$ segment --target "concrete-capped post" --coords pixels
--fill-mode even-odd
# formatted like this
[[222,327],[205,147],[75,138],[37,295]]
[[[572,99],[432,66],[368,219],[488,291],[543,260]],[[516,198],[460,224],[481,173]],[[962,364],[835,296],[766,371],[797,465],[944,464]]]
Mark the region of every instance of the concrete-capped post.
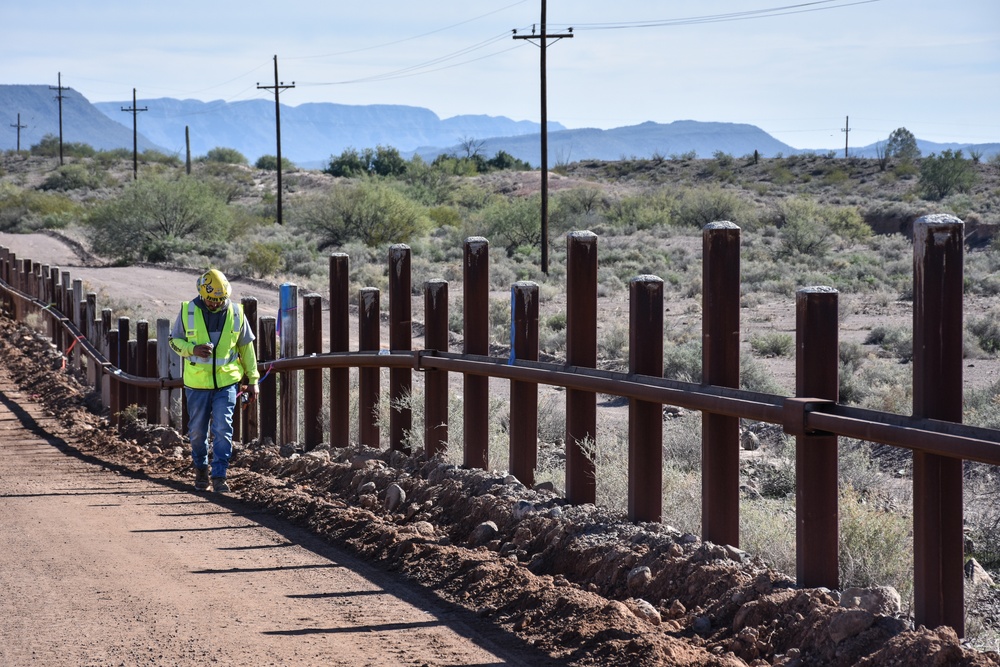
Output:
[[[797,583],[801,587],[839,589],[839,537],[838,440],[836,435],[808,433],[796,436],[796,562]],[[798,289],[796,296],[796,397],[839,401],[839,362],[838,291],[830,287],[817,286]]]
[[[732,222],[710,222],[703,230],[703,382],[710,385],[739,388],[740,311],[740,228]],[[704,540],[739,547],[739,418],[707,413],[703,415],[702,446],[702,535]]]
[[[597,312],[598,236],[591,231],[579,231],[567,234],[567,305],[566,309],[567,321],[566,346],[568,366],[596,368],[597,352]],[[599,447],[596,441],[596,395],[593,391],[566,389],[566,497],[572,504],[596,503],[596,470],[594,452],[586,449]]]
[[[961,423],[963,418],[963,345],[964,223],[954,216],[940,214],[921,217],[914,223],[913,389],[913,417]],[[916,623],[931,627],[948,624],[963,638],[964,631],[963,463],[960,459],[925,453],[916,448],[913,455],[914,513],[914,613]]]
[[[464,332],[463,353],[473,355],[489,355],[489,242],[484,237],[470,237],[464,242],[463,317]],[[465,374],[463,413],[464,464],[469,467],[488,469],[489,419],[489,377]]]
[[[429,458],[444,452],[448,445],[448,371],[433,369],[428,369],[424,371],[425,420],[424,446],[426,454]],[[447,352],[449,348],[448,305],[448,281],[435,279],[426,282],[424,291],[425,303],[425,350],[429,352]]]
[[[629,399],[628,518],[632,521],[660,522],[662,516],[662,501],[663,413],[662,404]],[[629,334],[629,373],[662,378],[663,372],[664,287],[662,279],[652,274],[634,277],[629,283],[630,301]]]
[[[527,487],[534,485],[534,472],[537,465],[538,433],[538,383],[513,380],[510,384],[510,472]],[[511,361],[537,361],[539,346],[539,287],[535,282],[521,281],[511,285]]]
[[[408,352],[412,350],[411,283],[411,254],[410,247],[404,244],[395,244],[390,247],[388,259],[389,279],[389,351],[401,351]],[[412,391],[412,371],[408,368],[390,368],[389,373],[389,449],[410,452],[410,447],[407,443],[407,437],[412,428],[412,410],[408,402]]]

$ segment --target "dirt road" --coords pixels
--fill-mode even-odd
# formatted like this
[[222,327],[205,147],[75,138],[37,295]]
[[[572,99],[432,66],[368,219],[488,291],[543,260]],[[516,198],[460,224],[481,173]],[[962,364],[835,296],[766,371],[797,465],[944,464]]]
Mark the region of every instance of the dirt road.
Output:
[[555,664],[500,633],[468,612],[448,606],[430,594],[397,581],[323,541],[272,516],[251,510],[233,498],[195,493],[187,486],[109,468],[79,453],[57,420],[48,416],[13,385],[6,371],[0,368],[0,592],[0,665],[90,666],[215,665],[336,665],[352,667],[383,665],[514,665]]

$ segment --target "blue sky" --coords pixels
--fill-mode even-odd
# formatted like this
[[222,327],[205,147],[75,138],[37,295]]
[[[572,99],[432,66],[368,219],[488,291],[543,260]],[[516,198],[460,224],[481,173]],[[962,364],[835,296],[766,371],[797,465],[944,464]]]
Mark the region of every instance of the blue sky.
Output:
[[[786,0],[546,0],[549,33],[573,28],[574,38],[551,43],[548,49],[548,118],[569,127],[619,127],[650,121],[665,123],[685,119],[753,124],[795,148],[843,149],[845,118],[849,118],[849,144],[859,146],[883,140],[897,127],[905,126],[920,139],[943,142],[1000,142],[1000,0],[827,0],[821,3]],[[0,84],[56,84],[57,78],[92,101],[130,101],[134,87],[140,100],[165,97],[236,101],[274,96],[256,85],[273,85],[276,54],[281,81],[296,87],[282,92],[281,103],[403,104],[429,108],[443,118],[465,113],[540,120],[540,51],[536,42],[512,39],[513,28],[524,34],[540,21],[541,0],[370,0],[366,2],[223,0],[122,1],[32,0],[5,4],[0,32]]]

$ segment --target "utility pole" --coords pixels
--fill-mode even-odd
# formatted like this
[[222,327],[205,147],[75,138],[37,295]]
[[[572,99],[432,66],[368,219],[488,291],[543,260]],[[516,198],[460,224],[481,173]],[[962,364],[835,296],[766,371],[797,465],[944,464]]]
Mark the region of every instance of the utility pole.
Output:
[[20,120],[20,113],[18,113],[17,118],[17,123],[10,126],[16,128],[17,136],[17,141],[16,145],[18,154],[20,151],[20,130],[28,127],[25,125],[21,125]]
[[133,180],[137,180],[137,113],[143,111],[148,111],[148,107],[137,108],[136,99],[136,89],[133,87],[133,104],[131,108],[121,107],[122,112],[131,112],[133,116]]
[[845,116],[845,127],[840,130],[845,133],[845,141],[844,158],[846,159],[848,156],[849,134],[850,130],[849,125],[849,116]]
[[548,274],[548,160],[547,141],[548,137],[547,126],[547,79],[546,75],[547,65],[546,53],[548,41],[552,40],[557,41],[563,38],[573,38],[572,27],[567,33],[547,34],[547,23],[546,0],[541,0],[541,10],[540,33],[536,35],[533,27],[531,35],[518,35],[514,29],[513,39],[529,40],[533,41],[537,39],[540,50],[540,89],[541,111],[541,269],[543,273]]
[[59,153],[60,165],[64,165],[63,146],[63,124],[62,101],[64,97],[62,93],[63,90],[71,90],[71,88],[61,86],[61,71],[58,75],[58,83],[57,87],[53,87],[49,86],[49,89],[58,91],[56,98],[58,100],[59,110]]
[[280,104],[279,99],[281,90],[287,89],[295,87],[294,80],[290,85],[286,85],[279,81],[278,76],[278,64],[277,57],[275,54],[274,59],[274,86],[263,86],[258,83],[257,88],[260,89],[273,90],[275,98],[276,126],[277,152],[276,156],[277,160],[277,208],[276,212],[277,222],[279,225],[283,224],[282,209],[282,166],[281,147],[280,124]]

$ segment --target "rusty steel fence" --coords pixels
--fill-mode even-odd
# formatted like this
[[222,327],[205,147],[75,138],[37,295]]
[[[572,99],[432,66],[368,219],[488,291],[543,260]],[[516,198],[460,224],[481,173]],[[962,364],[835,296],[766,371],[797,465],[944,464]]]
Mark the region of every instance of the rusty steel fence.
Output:
[[[703,383],[689,383],[663,378],[664,284],[657,276],[637,276],[629,282],[629,371],[615,372],[597,369],[597,300],[598,236],[589,232],[568,233],[566,261],[566,363],[539,362],[539,287],[532,281],[512,284],[510,355],[489,356],[489,243],[482,237],[465,240],[463,268],[462,352],[449,351],[449,283],[433,279],[423,285],[424,345],[412,350],[410,247],[396,244],[388,250],[388,308],[382,309],[380,289],[365,287],[357,295],[358,347],[350,350],[349,256],[338,252],[329,257],[328,350],[323,350],[323,296],[282,284],[278,316],[258,317],[256,298],[241,300],[256,334],[261,376],[259,404],[235,421],[236,438],[300,441],[307,450],[319,445],[327,432],[332,447],[350,446],[350,422],[356,418],[359,444],[380,448],[381,369],[389,369],[389,448],[409,452],[408,434],[413,428],[412,374],[423,374],[423,452],[429,457],[443,452],[454,439],[448,427],[449,374],[461,374],[463,411],[462,458],[466,467],[488,466],[489,378],[509,380],[509,466],[511,474],[530,487],[537,462],[538,385],[566,388],[566,499],[577,504],[596,501],[596,465],[584,448],[597,440],[597,393],[629,399],[627,512],[630,521],[661,521],[663,404],[702,412],[702,538],[718,544],[739,545],[739,419],[778,424],[796,441],[796,573],[799,586],[839,588],[838,437],[848,437],[913,451],[914,616],[917,623],[930,627],[948,625],[964,635],[963,460],[1000,465],[1000,431],[962,425],[962,374],[964,224],[950,215],[921,217],[914,225],[913,316],[913,414],[909,416],[856,408],[838,403],[839,344],[838,291],[830,287],[803,287],[796,292],[795,397],[740,390],[740,227],[728,222],[711,223],[703,229]],[[179,360],[165,343],[171,321],[158,320],[154,338],[144,320],[132,325],[124,316],[113,326],[111,309],[97,310],[96,297],[68,274],[0,249],[3,306],[12,318],[44,326],[68,368],[99,389],[114,426],[127,406],[144,406],[148,421],[184,428]],[[350,414],[351,368],[358,369],[357,413]],[[383,309],[388,313],[388,347],[381,340]],[[298,430],[300,379],[304,432]],[[324,378],[329,382],[328,405],[323,406]]]

